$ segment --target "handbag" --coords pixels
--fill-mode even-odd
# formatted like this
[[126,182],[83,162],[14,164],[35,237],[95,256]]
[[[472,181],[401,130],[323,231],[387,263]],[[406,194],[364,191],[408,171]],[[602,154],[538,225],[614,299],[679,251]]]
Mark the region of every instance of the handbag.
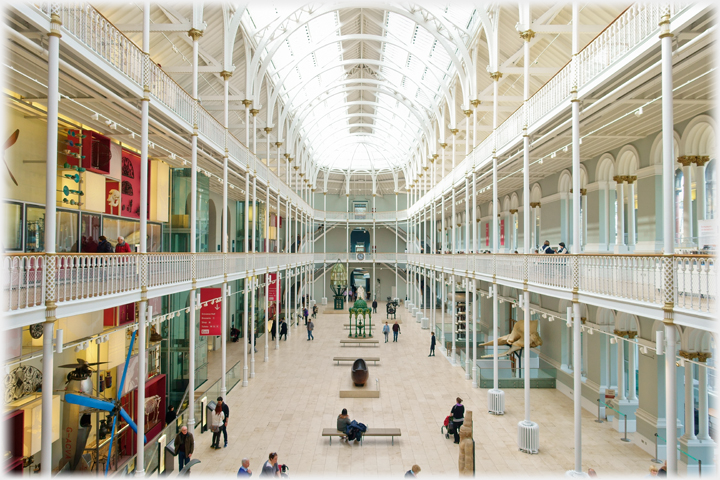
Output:
[[214,433],[218,433],[220,429],[218,425],[211,425],[210,430]]

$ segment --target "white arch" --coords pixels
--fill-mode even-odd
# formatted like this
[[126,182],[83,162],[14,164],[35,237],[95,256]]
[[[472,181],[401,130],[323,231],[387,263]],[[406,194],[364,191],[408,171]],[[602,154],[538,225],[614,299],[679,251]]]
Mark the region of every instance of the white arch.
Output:
[[625,312],[617,312],[615,319],[615,329],[621,331],[629,331],[636,332],[637,336],[641,336],[641,329],[640,324],[636,316]]
[[707,115],[701,115],[694,118],[689,122],[684,131],[681,142],[681,149],[682,155],[697,155],[714,157],[715,153],[715,137],[716,127],[714,119]]
[[617,175],[634,175],[638,169],[639,163],[639,151],[632,145],[627,145],[623,146],[617,155]]
[[539,184],[538,183],[534,183],[531,188],[530,199],[531,202],[541,202],[542,196],[542,190]]
[[[662,165],[663,160],[662,157],[662,140],[663,134],[659,133],[655,138],[652,145],[650,153],[650,160],[651,164],[656,165]],[[676,131],[673,131],[674,137],[673,145],[674,149],[673,157],[676,161],[680,154],[680,148],[679,146],[681,141],[680,136]],[[680,164],[676,162],[676,166]]]
[[560,193],[569,193],[572,186],[572,176],[567,169],[562,171],[558,180],[558,184],[557,191]]
[[604,153],[600,158],[597,165],[595,178],[597,182],[607,182],[611,181],[615,175],[615,160],[613,156],[609,153]]
[[519,198],[517,193],[513,192],[510,198],[510,209],[518,209],[519,207]]

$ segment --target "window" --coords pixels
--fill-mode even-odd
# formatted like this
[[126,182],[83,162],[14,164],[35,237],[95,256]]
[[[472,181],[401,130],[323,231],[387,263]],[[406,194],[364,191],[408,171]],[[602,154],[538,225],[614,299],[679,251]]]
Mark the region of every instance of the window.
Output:
[[16,203],[3,203],[4,226],[4,230],[2,238],[2,251],[22,251],[23,216],[23,205]]

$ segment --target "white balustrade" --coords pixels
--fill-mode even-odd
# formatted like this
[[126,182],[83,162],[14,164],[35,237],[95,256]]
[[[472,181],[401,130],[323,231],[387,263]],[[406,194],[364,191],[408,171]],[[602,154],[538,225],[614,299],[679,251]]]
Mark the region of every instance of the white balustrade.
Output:
[[505,278],[511,280],[524,281],[523,268],[524,255],[516,254],[496,254],[496,261],[497,277]]
[[541,285],[564,289],[570,289],[572,286],[572,256],[560,254],[556,255],[538,254],[538,255],[528,255],[528,282]]
[[140,256],[132,254],[64,254],[55,256],[56,266],[55,286],[57,303],[140,290]]
[[662,256],[644,255],[611,255],[580,255],[579,262],[580,278],[579,290],[584,292],[651,303],[661,305],[663,300],[662,291]]
[[708,313],[715,311],[715,303],[717,291],[717,272],[715,266],[715,259],[709,256],[697,255],[681,256],[675,255],[675,276],[676,280],[675,301],[676,307],[689,310]]
[[197,275],[197,279],[203,279],[221,276],[223,275],[223,253],[203,253],[199,258],[198,256],[196,263]]
[[192,254],[188,253],[148,253],[148,287],[154,287],[185,282],[190,282],[192,279]]
[[43,269],[45,259],[43,255],[28,255],[20,254],[3,257],[3,268],[2,277],[3,287],[2,310],[6,312],[44,305],[44,280]]

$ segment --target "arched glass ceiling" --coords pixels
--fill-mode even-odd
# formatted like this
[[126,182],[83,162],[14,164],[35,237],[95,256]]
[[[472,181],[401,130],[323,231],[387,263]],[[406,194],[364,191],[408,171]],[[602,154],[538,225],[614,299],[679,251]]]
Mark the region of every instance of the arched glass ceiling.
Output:
[[440,8],[406,7],[389,3],[383,8],[343,8],[341,2],[334,5],[306,6],[299,9],[283,5],[250,5],[242,18],[244,27],[258,49],[262,49],[260,70],[264,65],[289,113],[290,120],[316,166],[328,170],[383,171],[402,168],[418,149],[424,135],[432,143],[432,122],[436,121],[457,71],[457,66],[478,22],[474,6],[456,5]]

